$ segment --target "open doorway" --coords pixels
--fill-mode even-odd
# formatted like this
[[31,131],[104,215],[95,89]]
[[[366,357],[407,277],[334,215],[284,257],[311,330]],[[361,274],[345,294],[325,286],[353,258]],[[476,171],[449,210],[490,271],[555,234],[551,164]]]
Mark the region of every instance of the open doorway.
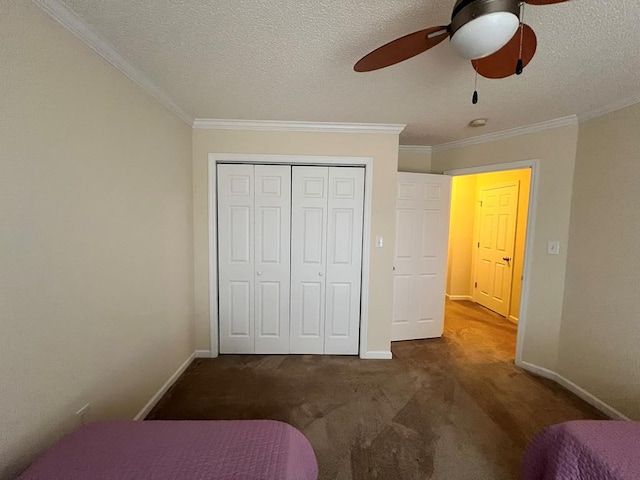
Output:
[[531,168],[518,169],[461,175],[453,177],[446,292],[448,314],[445,318],[445,328],[458,329],[468,328],[472,324],[476,327],[478,336],[502,336],[500,344],[510,358],[515,356],[517,332],[520,316],[529,206],[531,187]]

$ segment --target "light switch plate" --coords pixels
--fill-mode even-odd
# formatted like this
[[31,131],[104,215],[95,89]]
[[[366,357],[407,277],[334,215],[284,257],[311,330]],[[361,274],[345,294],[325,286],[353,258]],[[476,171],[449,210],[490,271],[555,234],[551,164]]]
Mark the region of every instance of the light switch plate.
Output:
[[548,242],[548,246],[547,253],[550,255],[559,255],[560,253],[560,242],[554,241],[550,241],[552,242]]
[[376,236],[375,243],[376,248],[382,248],[384,243],[383,241],[383,237],[381,236]]

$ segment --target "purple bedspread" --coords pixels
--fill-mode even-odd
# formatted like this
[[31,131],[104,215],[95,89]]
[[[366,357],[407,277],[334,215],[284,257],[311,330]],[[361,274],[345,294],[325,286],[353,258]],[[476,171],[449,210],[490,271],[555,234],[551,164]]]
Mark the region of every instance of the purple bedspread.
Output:
[[539,433],[526,448],[523,460],[523,480],[640,480],[640,422],[598,421],[575,421],[552,426]]
[[245,421],[118,421],[97,423],[82,427],[65,437],[44,454],[25,472],[20,476],[18,480],[150,480],[205,479],[228,480],[270,479],[313,480],[317,478],[318,470],[315,454],[309,442],[303,434],[288,424],[266,420]]

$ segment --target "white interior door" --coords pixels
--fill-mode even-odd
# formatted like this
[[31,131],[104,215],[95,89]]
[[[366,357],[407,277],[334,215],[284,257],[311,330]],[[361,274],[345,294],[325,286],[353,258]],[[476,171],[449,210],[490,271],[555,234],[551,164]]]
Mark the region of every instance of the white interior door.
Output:
[[328,218],[327,241],[325,323],[325,337],[324,354],[332,354],[353,355],[358,354],[360,319],[360,309],[364,192],[364,168],[332,167],[329,169],[328,188]]
[[347,167],[293,167],[289,166],[220,164],[218,168],[218,244],[220,352],[224,354],[238,353],[279,354],[357,354],[359,341],[364,193],[364,169]]
[[475,270],[474,301],[506,317],[509,312],[511,296],[513,266],[519,189],[519,182],[514,184],[484,188],[480,190],[480,217],[478,233],[478,251]]
[[446,266],[450,209],[451,177],[442,175],[398,173],[397,178],[396,222],[396,245],[394,269],[394,306],[392,326],[392,341],[442,337],[444,322],[444,308],[446,281]]
[[325,329],[326,253],[329,167],[318,167],[294,166],[292,170],[291,288],[291,309],[290,352],[296,354],[324,354]]
[[254,353],[254,282],[255,272],[254,247],[254,165],[218,165],[218,224],[219,304],[220,353]]
[[265,165],[255,165],[255,172],[255,354],[289,354],[290,257],[291,166]]

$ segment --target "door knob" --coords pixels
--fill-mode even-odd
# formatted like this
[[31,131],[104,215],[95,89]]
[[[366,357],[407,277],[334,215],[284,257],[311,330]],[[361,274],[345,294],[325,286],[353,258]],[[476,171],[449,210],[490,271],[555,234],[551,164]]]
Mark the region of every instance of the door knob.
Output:
[[257,271],[257,275],[260,276],[262,275],[262,272],[261,271]]
[[511,261],[511,258],[509,257],[503,257],[503,261],[504,261],[508,262]]
[[324,277],[324,273],[323,272],[319,272],[319,274],[318,275],[322,277],[323,275]]

